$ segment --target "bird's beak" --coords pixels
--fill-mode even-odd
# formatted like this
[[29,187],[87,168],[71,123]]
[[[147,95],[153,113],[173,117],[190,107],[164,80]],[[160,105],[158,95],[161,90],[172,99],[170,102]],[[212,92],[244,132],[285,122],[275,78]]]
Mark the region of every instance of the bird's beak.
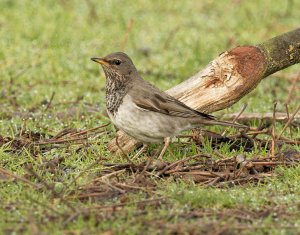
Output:
[[103,58],[91,58],[91,60],[95,62],[105,66],[108,67],[109,67],[110,64]]

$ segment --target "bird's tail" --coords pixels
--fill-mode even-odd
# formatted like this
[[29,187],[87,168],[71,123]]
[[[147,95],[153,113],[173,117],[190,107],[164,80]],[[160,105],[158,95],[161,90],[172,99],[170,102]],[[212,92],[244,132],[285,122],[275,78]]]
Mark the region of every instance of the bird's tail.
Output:
[[201,123],[198,124],[201,125],[216,125],[229,126],[237,128],[241,128],[246,129],[248,128],[248,126],[240,124],[223,121],[219,121],[214,119],[207,119],[203,120],[202,118]]

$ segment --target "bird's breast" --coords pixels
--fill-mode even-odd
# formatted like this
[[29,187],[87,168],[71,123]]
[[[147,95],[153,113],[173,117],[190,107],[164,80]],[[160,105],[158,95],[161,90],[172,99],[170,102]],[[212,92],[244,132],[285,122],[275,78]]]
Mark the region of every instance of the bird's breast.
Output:
[[117,112],[113,113],[107,110],[110,118],[115,125],[129,135],[140,141],[145,142],[160,142],[166,137],[174,136],[187,127],[188,124],[182,123],[181,119],[171,118],[168,116],[157,112],[149,111],[142,109],[135,104],[132,99],[130,95],[124,95],[123,101],[120,105]]

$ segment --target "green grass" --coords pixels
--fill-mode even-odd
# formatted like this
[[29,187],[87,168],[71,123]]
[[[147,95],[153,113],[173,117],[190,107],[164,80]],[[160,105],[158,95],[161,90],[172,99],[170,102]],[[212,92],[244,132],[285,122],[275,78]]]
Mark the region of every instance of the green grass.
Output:
[[[104,56],[111,52],[123,50],[129,54],[144,78],[164,90],[170,88],[197,72],[222,52],[239,45],[254,45],[275,36],[299,27],[299,13],[300,3],[296,1],[174,1],[97,1],[93,0],[55,1],[24,0],[20,1],[0,0],[0,135],[15,137],[23,126],[27,130],[43,133],[47,136],[55,134],[64,128],[86,129],[108,123],[109,119],[102,114],[105,109],[104,76],[102,70],[89,59],[94,56]],[[300,233],[299,194],[300,168],[277,168],[278,177],[268,179],[266,183],[222,189],[204,187],[191,181],[174,179],[152,179],[156,184],[156,191],[151,194],[140,191],[134,191],[125,196],[96,200],[81,201],[77,199],[69,200],[71,207],[80,208],[117,204],[124,201],[128,203],[121,211],[101,213],[91,212],[85,215],[80,215],[65,223],[72,214],[69,207],[45,187],[35,189],[20,181],[0,176],[0,234],[98,234],[105,231],[109,234],[139,234],[220,232],[254,234],[296,234]],[[0,166],[39,185],[41,181],[29,175],[25,167],[29,163],[42,180],[54,186],[56,192],[64,195],[96,177],[103,169],[103,162],[124,162],[122,158],[107,152],[106,143],[114,137],[114,129],[109,125],[107,134],[101,136],[98,142],[81,151],[73,147],[57,148],[45,153],[35,155],[26,148],[18,152],[8,152],[9,145],[0,146]],[[274,101],[278,102],[277,110],[283,112],[291,80],[285,77],[294,77],[300,68],[296,65],[266,79],[252,92],[232,107],[219,113],[239,111],[244,103],[248,103],[247,112],[272,112]],[[173,145],[174,157],[166,153],[165,160],[173,161],[197,153],[197,146],[181,147]],[[158,197],[167,198],[165,203],[141,206],[136,202]],[[218,152],[230,158],[244,150],[229,152],[229,146],[224,145]],[[106,159],[86,172],[74,182],[74,178],[99,159],[99,155]],[[52,168],[43,167],[43,163],[61,157],[63,161]],[[268,154],[262,148],[246,154],[250,157]],[[289,106],[293,111],[299,102],[299,94],[295,94]],[[209,140],[201,151],[214,155]],[[292,139],[300,136],[299,127],[292,130]],[[46,111],[47,103],[54,93],[52,104]],[[214,131],[222,132],[220,127],[210,127]],[[284,126],[277,123],[277,132]],[[144,156],[136,162],[145,160]],[[253,121],[252,126],[259,125]]]

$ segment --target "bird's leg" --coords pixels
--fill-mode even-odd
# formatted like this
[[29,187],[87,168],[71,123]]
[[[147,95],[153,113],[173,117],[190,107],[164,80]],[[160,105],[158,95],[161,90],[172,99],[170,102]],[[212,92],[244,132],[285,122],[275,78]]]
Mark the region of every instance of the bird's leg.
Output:
[[166,137],[165,139],[164,137],[164,146],[158,158],[160,160],[162,160],[162,158],[170,143],[170,137]]
[[133,160],[138,157],[143,153],[144,153],[148,146],[147,144],[143,144],[142,148],[131,158]]

